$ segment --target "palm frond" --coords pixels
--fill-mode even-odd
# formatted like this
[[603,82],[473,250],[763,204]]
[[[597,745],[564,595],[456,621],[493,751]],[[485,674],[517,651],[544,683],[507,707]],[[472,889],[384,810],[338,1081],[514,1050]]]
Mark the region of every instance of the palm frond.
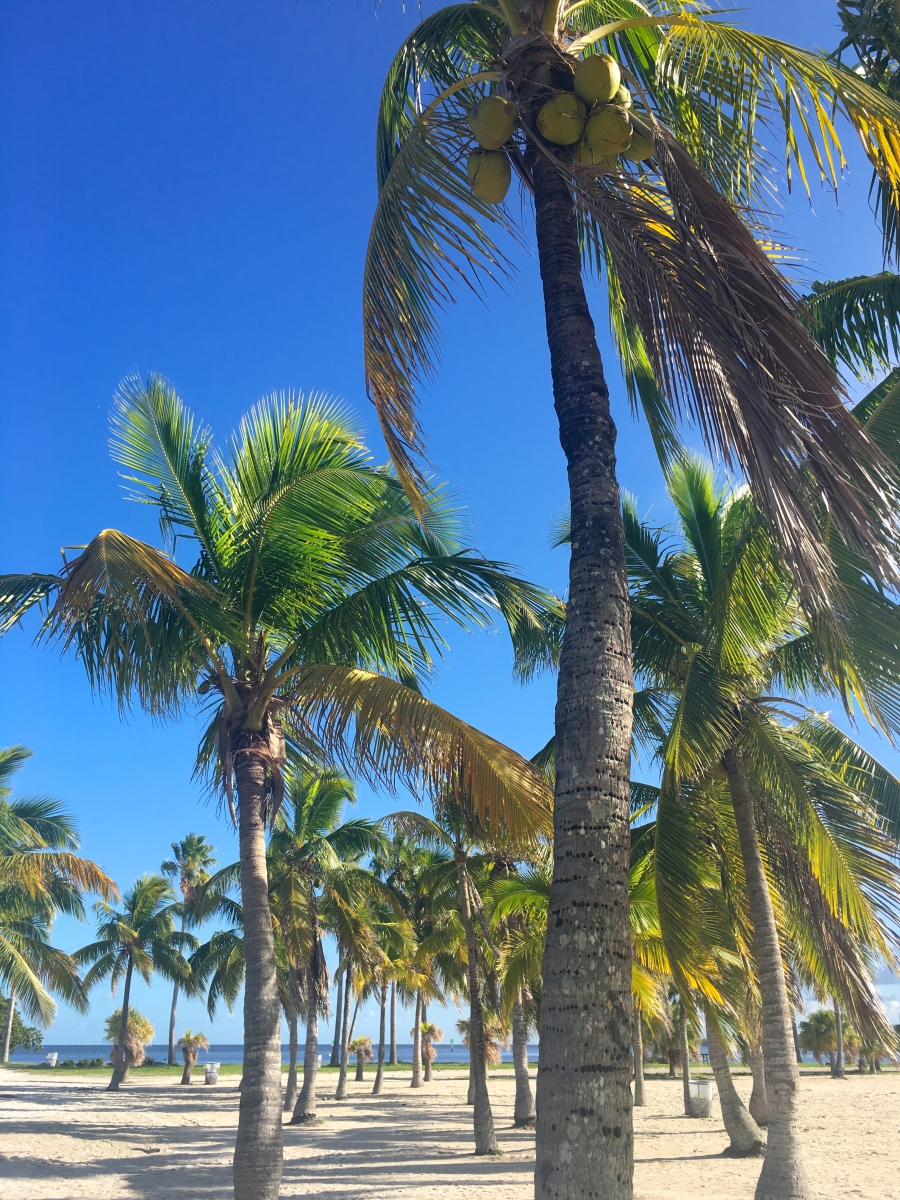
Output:
[[842,364],[858,377],[872,376],[878,368],[888,369],[900,356],[900,275],[885,271],[878,274],[813,284],[811,293],[802,297],[798,309],[798,315],[834,366]]

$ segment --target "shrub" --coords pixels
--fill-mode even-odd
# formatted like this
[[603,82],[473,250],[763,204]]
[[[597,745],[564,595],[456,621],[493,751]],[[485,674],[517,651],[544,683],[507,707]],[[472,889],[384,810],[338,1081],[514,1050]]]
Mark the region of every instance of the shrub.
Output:
[[75,1068],[76,1064],[75,1060],[71,1059],[67,1059],[58,1064],[61,1068]]

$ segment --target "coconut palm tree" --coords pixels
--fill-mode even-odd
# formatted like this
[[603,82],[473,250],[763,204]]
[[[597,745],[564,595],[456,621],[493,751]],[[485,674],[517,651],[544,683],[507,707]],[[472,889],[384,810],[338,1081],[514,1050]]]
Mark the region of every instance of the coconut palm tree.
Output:
[[[210,867],[215,866],[217,861],[212,854],[213,849],[200,834],[189,833],[185,839],[172,843],[173,857],[161,863],[161,872],[176,879],[182,896],[180,910],[181,932],[185,932],[190,915],[190,906],[195,897],[197,887],[208,880]],[[176,1065],[175,1023],[180,984],[175,981],[169,1023],[168,1048],[168,1065]]]
[[209,1050],[209,1041],[203,1033],[193,1033],[188,1028],[178,1041],[177,1045],[182,1051],[184,1063],[184,1069],[181,1081],[181,1085],[188,1085],[192,1083],[191,1075],[192,1069],[196,1063],[200,1050]]
[[226,453],[213,456],[210,431],[197,423],[168,383],[156,376],[123,382],[114,405],[112,449],[141,500],[158,508],[164,540],[195,557],[186,570],[171,555],[116,530],[103,530],[59,572],[9,576],[0,579],[0,630],[10,628],[34,605],[46,605],[39,637],[57,642],[81,659],[93,687],[164,718],[202,701],[211,707],[198,763],[218,780],[240,832],[243,918],[247,937],[243,1082],[234,1167],[237,1200],[274,1200],[281,1173],[280,1009],[266,872],[265,834],[283,800],[283,765],[289,750],[314,763],[330,752],[372,776],[414,783],[421,795],[455,775],[511,827],[548,819],[544,783],[522,758],[430,702],[420,688],[443,645],[438,622],[443,617],[467,626],[505,619],[524,655],[545,643],[558,607],[555,599],[514,577],[505,567],[463,549],[453,514],[437,493],[417,516],[391,471],[373,464],[346,413],[322,398],[269,397],[246,417]]
[[[114,1067],[121,1067],[126,1078],[130,1066],[139,1066],[145,1061],[145,1046],[151,1044],[155,1033],[154,1027],[146,1017],[130,1005],[126,1011],[123,1007],[116,1008],[104,1021],[103,1040],[111,1043],[110,1060]],[[125,1024],[124,1042],[122,1037],[123,1015]]]
[[182,953],[184,949],[194,949],[198,945],[194,936],[175,930],[172,912],[175,894],[162,875],[145,874],[124,894],[121,911],[102,900],[93,906],[98,918],[96,941],[80,949],[73,957],[80,964],[91,964],[84,979],[84,987],[87,992],[102,979],[110,978],[113,995],[120,979],[124,979],[120,1026],[114,1070],[107,1090],[117,1091],[128,1076],[128,1060],[125,1050],[132,980],[135,969],[147,983],[156,971],[171,981],[178,979],[184,984],[191,981],[190,968]]
[[[536,1189],[539,1199],[593,1189],[615,1199],[631,1193],[629,931],[626,910],[631,681],[626,564],[615,465],[615,435],[604,372],[584,288],[583,269],[606,271],[614,336],[633,397],[642,401],[663,452],[672,450],[674,414],[690,411],[711,446],[743,470],[812,607],[826,609],[834,585],[818,519],[824,504],[850,545],[870,561],[876,578],[895,582],[896,516],[892,473],[841,404],[838,380],[795,315],[790,289],[735,211],[738,205],[762,206],[772,161],[761,153],[756,120],[785,122],[788,168],[805,172],[803,152],[836,183],[836,114],[849,119],[892,195],[900,179],[900,106],[831,59],[734,26],[692,6],[597,0],[567,5],[558,0],[480,0],[441,8],[422,20],[391,63],[381,99],[376,145],[379,197],[367,251],[363,316],[367,380],[393,460],[411,497],[422,489],[416,459],[425,445],[414,407],[417,388],[435,369],[439,311],[462,285],[504,276],[509,266],[496,234],[518,233],[512,205],[479,186],[480,150],[461,168],[472,147],[470,117],[499,174],[515,175],[533,201],[555,404],[568,471],[574,533],[567,624],[558,684],[559,767],[555,811],[557,853],[577,838],[590,871],[558,870],[545,968]],[[580,138],[587,115],[575,88],[590,102],[619,99],[619,110],[595,115],[618,124],[620,156],[594,163],[592,146],[559,146]],[[785,1172],[767,1166],[768,1195],[800,1197],[807,1190],[799,1168]],[[613,57],[598,96],[585,63],[603,50]],[[616,913],[616,920],[583,927],[584,913]],[[547,122],[567,106],[574,115],[553,132]],[[478,105],[493,96],[494,128]],[[620,72],[630,94],[615,90]]]
[[431,1082],[432,1074],[432,1064],[437,1055],[436,1045],[443,1040],[443,1031],[434,1023],[423,1019],[420,1029],[425,1082]]
[[357,1064],[355,1082],[363,1082],[365,1064],[373,1061],[372,1040],[369,1036],[358,1036],[349,1045],[350,1053],[356,1056]]

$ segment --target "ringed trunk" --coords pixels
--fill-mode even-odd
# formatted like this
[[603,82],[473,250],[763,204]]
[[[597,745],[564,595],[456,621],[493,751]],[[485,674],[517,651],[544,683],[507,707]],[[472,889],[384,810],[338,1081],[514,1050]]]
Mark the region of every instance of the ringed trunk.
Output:
[[338,1066],[340,1061],[340,1049],[342,1044],[343,1028],[343,1009],[342,996],[344,969],[340,963],[337,972],[337,987],[335,1011],[336,1017],[334,1036],[331,1052],[329,1066],[333,1068]]
[[808,1200],[809,1192],[799,1142],[799,1075],[793,1043],[792,1016],[784,972],[779,937],[758,839],[754,802],[739,753],[731,750],[724,757],[746,878],[761,999],[765,1082],[769,1119],[766,1155],[755,1195],[757,1200]]
[[290,1121],[293,1125],[315,1123],[317,1118],[317,1100],[316,1087],[318,1064],[318,1016],[315,995],[315,980],[309,970],[307,989],[308,1003],[305,1048],[302,1086]]
[[3,1041],[2,1061],[4,1064],[9,1062],[9,1057],[13,1022],[16,998],[16,988],[11,985],[4,1030]]
[[263,759],[248,751],[252,745],[245,730],[241,732],[234,756],[239,809],[241,888],[245,936],[244,1054],[238,1125],[233,1168],[235,1200],[277,1200],[283,1165],[280,1021],[281,1007],[277,986],[272,919],[269,905],[264,814],[266,779]]
[[709,1057],[716,1083],[724,1125],[731,1144],[723,1153],[734,1157],[757,1157],[765,1154],[765,1142],[761,1131],[738,1095],[729,1067],[726,1050],[716,1021],[707,1007],[706,1029]]
[[691,1117],[690,1088],[691,1079],[686,1007],[682,998],[679,1005],[679,1053],[682,1076],[684,1114]]
[[390,1054],[389,1061],[390,1065],[394,1066],[398,1065],[396,1032],[397,1014],[397,1004],[396,981],[391,983],[390,1020]]
[[422,1001],[421,992],[417,990],[416,997],[413,1033],[412,1066],[412,1075],[411,1088],[419,1088],[423,1086],[422,1069],[422,1047],[421,1034],[422,1012]]
[[460,914],[466,937],[468,968],[468,984],[470,1008],[469,1038],[470,1062],[470,1081],[474,1104],[475,1155],[499,1155],[488,1089],[484,1033],[484,1024],[477,942],[470,899],[466,856],[463,851],[456,851],[454,855],[457,867]]
[[298,1092],[297,1061],[298,1053],[298,1013],[292,1006],[287,1016],[289,1031],[289,1068],[283,1104],[283,1111],[292,1112],[296,1103]]
[[170,1013],[169,1024],[168,1051],[168,1065],[177,1065],[176,1048],[176,1018],[177,1004],[179,993],[179,983],[176,981],[173,988],[173,995]]
[[523,1128],[530,1128],[535,1126],[535,1112],[534,1101],[529,1079],[528,1058],[527,1029],[521,995],[519,991],[512,1007],[512,1036],[515,1079],[514,1127]]
[[334,1100],[345,1100],[347,1095],[347,1077],[349,1054],[350,1028],[350,1017],[349,1010],[352,980],[352,964],[348,961],[345,970],[345,981],[343,1003],[342,1034],[340,1053],[339,1076]]
[[842,1020],[842,1014],[840,1004],[835,997],[834,1002],[835,1028],[836,1030],[836,1046],[834,1078],[845,1079],[844,1048],[843,1043]]
[[381,1094],[384,1068],[385,1048],[387,990],[387,983],[381,985],[380,996],[380,1006],[379,1035],[377,1069],[372,1093],[376,1095]]
[[633,1153],[631,1073],[631,935],[629,923],[629,775],[633,681],[630,646],[629,601],[619,489],[616,481],[615,434],[601,359],[583,285],[575,210],[567,183],[544,153],[532,153],[537,238],[555,404],[567,467],[571,509],[571,547],[567,617],[559,668],[555,725],[557,758],[554,812],[554,862],[545,945],[537,1097],[535,1200],[627,1200],[632,1196]]
[[755,1038],[749,1038],[747,1044],[747,1056],[753,1079],[753,1084],[748,1106],[751,1115],[760,1127],[767,1127],[769,1118],[765,1077],[764,1052],[763,1048]]
[[126,1055],[127,1024],[130,1000],[130,990],[133,972],[133,958],[130,954],[125,981],[119,1034],[116,1051],[116,1061],[107,1091],[117,1091],[122,1083],[128,1080],[129,1068]]
[[634,1106],[645,1106],[644,1053],[642,1031],[642,1019],[640,1011],[635,1004],[633,1011],[633,1032],[632,1037],[634,1064]]

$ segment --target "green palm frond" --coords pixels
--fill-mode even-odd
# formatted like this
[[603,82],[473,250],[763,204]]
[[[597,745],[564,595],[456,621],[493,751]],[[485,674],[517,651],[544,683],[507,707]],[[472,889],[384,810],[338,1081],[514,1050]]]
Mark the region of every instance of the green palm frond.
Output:
[[801,319],[834,365],[841,364],[858,377],[872,376],[878,368],[888,369],[900,354],[900,275],[889,272],[813,284],[811,293],[801,298],[798,310]]

